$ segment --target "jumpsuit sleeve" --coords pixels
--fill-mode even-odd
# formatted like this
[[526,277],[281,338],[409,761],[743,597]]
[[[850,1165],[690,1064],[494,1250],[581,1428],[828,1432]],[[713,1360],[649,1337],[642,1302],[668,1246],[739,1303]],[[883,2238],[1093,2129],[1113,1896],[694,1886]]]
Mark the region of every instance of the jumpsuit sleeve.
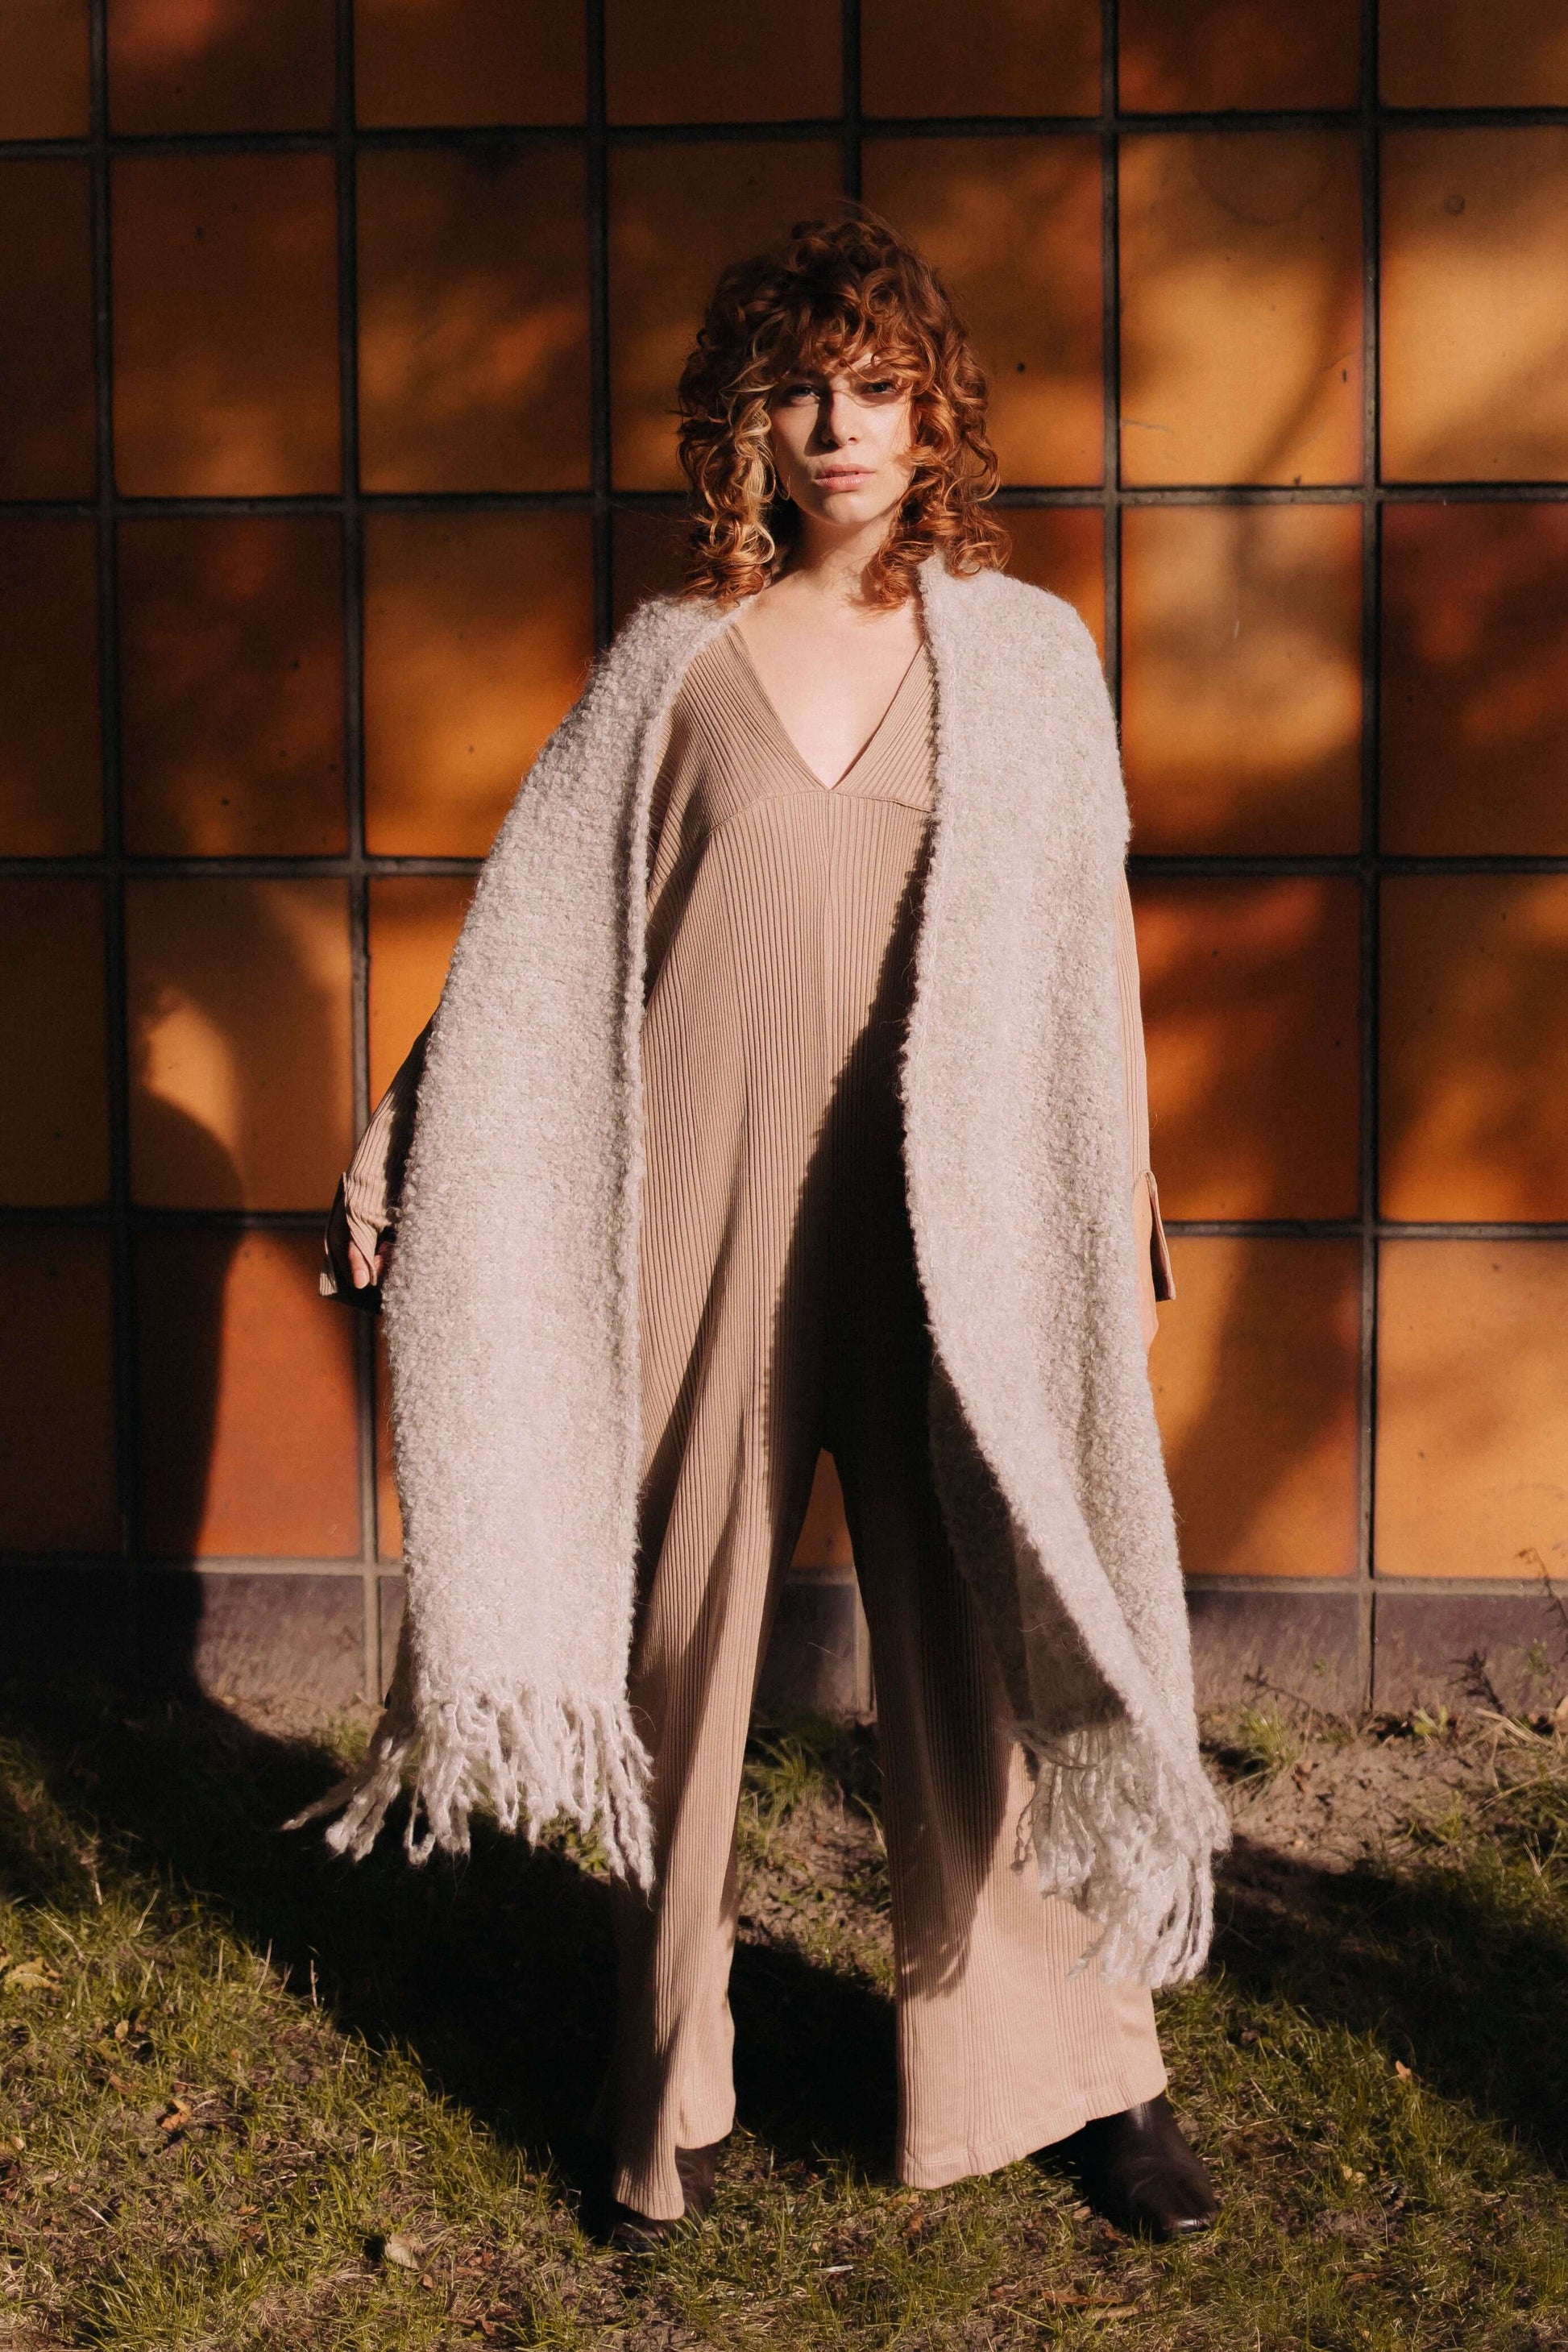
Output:
[[[365,1257],[373,1260],[382,1234],[396,1225],[403,1181],[430,1028],[428,1022],[384,1092],[361,1138],[349,1166],[341,1178],[333,1213],[341,1200],[350,1235]],[[346,1297],[327,1249],[318,1287],[324,1297]]]
[[1168,1245],[1161,1217],[1157,1187],[1151,1166],[1147,1076],[1135,934],[1130,894],[1124,874],[1118,887],[1116,911],[1116,963],[1121,1024],[1124,1087],[1130,1149],[1130,1192],[1139,1253],[1141,1301],[1146,1339],[1152,1340],[1157,1328],[1156,1302],[1172,1299],[1175,1294]]

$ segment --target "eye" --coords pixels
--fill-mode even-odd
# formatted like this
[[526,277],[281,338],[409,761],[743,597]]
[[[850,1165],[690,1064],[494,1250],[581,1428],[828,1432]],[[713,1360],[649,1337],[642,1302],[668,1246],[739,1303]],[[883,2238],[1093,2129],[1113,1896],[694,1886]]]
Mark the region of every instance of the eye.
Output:
[[796,380],[780,385],[774,395],[776,404],[797,404],[816,399],[816,386],[806,380]]
[[900,389],[898,380],[891,376],[875,376],[863,379],[858,387],[859,396],[865,399],[886,399],[895,396]]

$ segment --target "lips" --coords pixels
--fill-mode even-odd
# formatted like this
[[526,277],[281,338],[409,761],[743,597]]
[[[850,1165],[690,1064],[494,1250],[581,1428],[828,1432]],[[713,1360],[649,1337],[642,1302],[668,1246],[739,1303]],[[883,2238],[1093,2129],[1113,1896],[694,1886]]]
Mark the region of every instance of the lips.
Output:
[[855,488],[870,478],[871,468],[849,468],[839,471],[819,473],[815,478],[816,487],[826,490]]

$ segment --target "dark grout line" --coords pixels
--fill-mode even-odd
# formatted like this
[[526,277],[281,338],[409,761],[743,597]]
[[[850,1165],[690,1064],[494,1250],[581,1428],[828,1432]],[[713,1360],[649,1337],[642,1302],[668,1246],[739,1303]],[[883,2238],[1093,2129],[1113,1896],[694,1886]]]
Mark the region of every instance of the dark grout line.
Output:
[[[1568,105],[1395,107],[1373,98],[1369,105],[1284,109],[1200,109],[1177,112],[1121,110],[1112,89],[1103,98],[1100,114],[1041,113],[903,116],[856,115],[860,134],[875,139],[952,137],[1009,139],[1082,135],[1106,126],[1118,136],[1313,132],[1324,130],[1359,131],[1369,118],[1378,132],[1439,129],[1502,131],[1568,127]],[[609,145],[785,143],[845,135],[847,108],[836,116],[667,122],[603,121],[603,136]],[[595,134],[588,117],[575,122],[465,125],[357,125],[353,135],[361,149],[486,149],[584,143]],[[333,152],[338,134],[334,126],[287,131],[120,132],[103,138],[101,151],[120,154]],[[84,138],[0,139],[0,159],[83,160],[100,149],[91,133]]]
[[[1499,480],[1482,482],[1358,483],[1295,486],[1226,483],[1118,487],[1117,502],[1126,506],[1242,509],[1268,506],[1359,505],[1373,499],[1382,506],[1556,504],[1568,502],[1568,480]],[[437,492],[358,492],[357,502],[363,513],[595,513],[601,501],[613,511],[679,514],[684,509],[680,492],[616,487],[597,494],[592,486],[578,489]],[[345,501],[342,493],[233,497],[114,495],[115,512],[125,518],[172,520],[334,515],[342,512]],[[1104,483],[1034,485],[1010,481],[998,490],[996,503],[1002,509],[1100,507],[1107,499]],[[98,499],[0,499],[0,520],[95,519],[100,509]]]
[[1122,473],[1120,433],[1121,369],[1120,313],[1120,149],[1113,127],[1118,99],[1119,0],[1100,0],[1101,112],[1098,127],[1101,173],[1101,316],[1104,632],[1106,677],[1120,731],[1123,688],[1121,627],[1122,571]]
[[137,1571],[142,1538],[139,1357],[130,1160],[130,1034],[119,688],[117,511],[114,475],[111,209],[107,131],[107,0],[91,0],[89,12],[92,270],[94,296],[94,385],[97,483],[94,505],[98,565],[102,854],[91,866],[103,878],[107,1101],[110,1149],[110,1199],[107,1220],[111,1258],[112,1341],[116,1465],[121,1557],[126,1564],[132,1671],[138,1664],[141,1635],[141,1596]]
[[605,0],[585,0],[585,27],[587,80],[586,165],[589,262],[590,406],[590,509],[593,516],[594,620],[595,647],[604,648],[614,634],[614,533],[611,492],[613,464],[610,350],[611,311],[609,279],[609,161],[606,131]]
[[1379,1246],[1379,1005],[1380,1002],[1378,748],[1381,625],[1380,525],[1378,478],[1380,242],[1377,99],[1379,0],[1362,0],[1360,14],[1360,188],[1362,213],[1363,417],[1362,453],[1362,722],[1360,740],[1361,826],[1358,1001],[1360,1069],[1358,1160],[1360,1246],[1359,1338],[1357,1371],[1358,1578],[1362,1590],[1357,1646],[1363,1703],[1370,1704],[1373,1686],[1375,1635],[1371,1593],[1377,1563],[1375,1515]]
[[[357,858],[348,854],[196,856],[79,853],[0,857],[0,878],[18,879],[68,877],[110,878],[119,872],[136,879],[325,879],[386,877],[444,877],[475,875],[483,862],[482,857],[363,852]],[[1568,873],[1568,856],[1509,853],[1442,855],[1341,853],[1134,853],[1128,862],[1133,880],[1216,879],[1242,880],[1313,877],[1360,877],[1373,866],[1379,877],[1553,876]]]
[[[1369,1230],[1378,1241],[1457,1242],[1477,1240],[1490,1243],[1568,1239],[1568,1219],[1505,1221],[1363,1219],[1359,1216],[1205,1219],[1166,1213],[1162,1220],[1168,1234],[1194,1238],[1357,1240]],[[0,1204],[0,1229],[71,1229],[112,1231],[119,1221],[132,1232],[172,1232],[196,1229],[230,1233],[262,1232],[320,1234],[322,1219],[321,1209],[235,1209],[183,1205],[171,1207],[110,1201],[41,1206]]]
[[862,153],[862,71],[860,0],[840,0],[841,99],[840,145],[842,193],[847,197],[858,200],[863,193]]
[[[353,0],[335,0],[336,75],[334,147],[337,204],[341,494],[343,638],[343,782],[348,836],[347,871],[351,961],[351,1078],[354,1132],[360,1131],[369,1116],[370,881],[366,856],[363,744],[363,517],[360,486],[358,394],[357,158],[354,128],[354,30]],[[356,1420],[363,1691],[367,1700],[377,1698],[387,1678],[380,1654],[379,1605],[376,1580],[375,1352],[374,1330],[367,1318],[356,1318],[353,1338],[356,1378]]]

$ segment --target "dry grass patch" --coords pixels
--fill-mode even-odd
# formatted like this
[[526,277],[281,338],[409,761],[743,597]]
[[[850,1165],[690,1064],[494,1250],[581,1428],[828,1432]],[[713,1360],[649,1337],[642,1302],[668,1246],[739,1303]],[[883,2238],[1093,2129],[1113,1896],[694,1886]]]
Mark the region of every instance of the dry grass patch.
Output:
[[1039,2163],[921,2196],[888,2179],[893,2072],[887,1892],[872,1736],[797,1725],[758,1738],[742,1801],[743,1929],[734,1983],[742,2115],[712,2221],[654,2259],[616,2260],[594,2239],[597,2170],[584,2123],[605,2056],[613,1977],[605,1886],[591,1855],[481,1837],[469,1864],[414,1874],[391,1852],[354,1871],[274,1824],[324,1781],[337,1741],[272,1738],[206,1706],[157,1707],[83,1691],[13,1696],[0,1772],[0,2342],[13,2352],[420,2352],[433,2347],[1120,2347],[1141,2352],[1552,2352],[1568,2345],[1568,1760],[1560,1734],[1515,1724],[1356,1727],[1257,1719],[1217,1727],[1213,1749],[1239,1830],[1213,1971],[1160,2005],[1175,2097],[1224,2193],[1223,2225],[1199,2246],[1157,2250],[1124,2241],[1087,2214],[1069,2179]]

